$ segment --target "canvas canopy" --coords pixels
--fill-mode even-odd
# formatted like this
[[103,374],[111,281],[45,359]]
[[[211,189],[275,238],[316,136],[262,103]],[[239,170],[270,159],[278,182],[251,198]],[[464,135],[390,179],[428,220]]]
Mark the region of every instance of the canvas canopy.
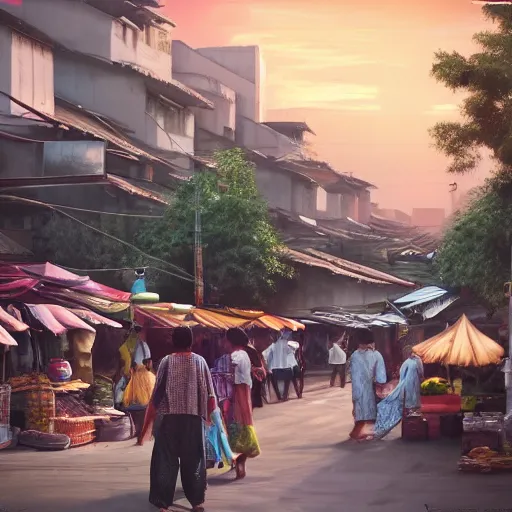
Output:
[[480,367],[499,363],[504,355],[504,348],[481,332],[472,324],[466,316],[462,315],[456,323],[441,333],[415,346],[412,350],[426,363],[440,363],[444,365],[449,365],[467,367]]

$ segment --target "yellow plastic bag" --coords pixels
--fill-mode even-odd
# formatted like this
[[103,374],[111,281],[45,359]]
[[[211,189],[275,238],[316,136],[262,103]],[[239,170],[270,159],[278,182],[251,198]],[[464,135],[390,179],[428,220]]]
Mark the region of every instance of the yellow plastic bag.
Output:
[[156,378],[154,374],[147,370],[145,366],[139,365],[132,371],[130,380],[125,390],[123,398],[123,404],[126,408],[131,405],[138,405],[147,406],[151,398],[156,382]]

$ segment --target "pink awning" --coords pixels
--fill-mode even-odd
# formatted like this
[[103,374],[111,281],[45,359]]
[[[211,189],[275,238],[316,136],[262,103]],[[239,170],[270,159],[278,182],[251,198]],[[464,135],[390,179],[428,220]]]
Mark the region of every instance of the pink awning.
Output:
[[15,339],[0,325],[0,344],[2,344],[8,346],[16,346],[18,345]]
[[108,318],[102,316],[94,312],[84,309],[66,308],[81,319],[86,320],[96,325],[104,325],[116,328],[123,328],[122,324]]
[[87,276],[80,276],[72,273],[62,268],[48,262],[40,264],[36,264],[20,265],[19,268],[27,274],[39,278],[43,280],[52,282],[66,286],[77,286],[86,283],[91,279]]
[[0,325],[8,331],[15,332],[21,332],[25,331],[29,329],[28,325],[22,322],[10,314],[0,307]]
[[81,329],[86,330],[90,332],[96,333],[96,330],[88,324],[82,320],[76,315],[69,310],[64,307],[59,305],[47,304],[45,306],[60,324],[64,326],[67,329]]
[[39,322],[47,329],[54,334],[58,336],[63,334],[67,331],[66,327],[59,322],[52,313],[47,307],[46,305],[39,305],[27,304],[28,309],[34,318]]

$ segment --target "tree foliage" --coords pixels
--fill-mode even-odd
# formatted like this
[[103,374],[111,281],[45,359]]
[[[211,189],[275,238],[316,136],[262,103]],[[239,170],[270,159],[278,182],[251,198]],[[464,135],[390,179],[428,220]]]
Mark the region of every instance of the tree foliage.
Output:
[[511,195],[512,187],[512,6],[498,5],[484,7],[485,15],[496,25],[496,30],[478,33],[473,38],[481,50],[467,58],[456,52],[449,53],[442,50],[436,54],[432,72],[433,76],[452,90],[466,92],[467,96],[460,107],[462,122],[440,122],[430,130],[436,147],[451,159],[447,172],[466,173],[476,168],[484,151],[488,152],[497,164],[494,175],[477,193],[466,209],[456,215],[450,228],[446,233],[436,260],[437,271],[446,285],[468,287],[489,305],[491,309],[499,307],[504,301],[503,284],[510,279],[512,219]]
[[[35,256],[42,261],[50,261],[63,266],[76,269],[116,269],[135,265],[139,256],[127,246],[95,231],[87,226],[91,226],[103,232],[113,235],[126,242],[132,242],[134,234],[144,222],[132,218],[128,220],[122,217],[100,216],[83,218],[84,225],[57,212],[53,212],[45,220],[35,234]],[[104,272],[100,274],[92,274],[97,280],[101,274],[101,281],[112,286],[123,288],[129,285],[133,272],[126,283],[122,272]]]
[[485,186],[476,192],[467,209],[457,214],[451,227],[446,233],[435,263],[437,271],[443,282],[450,286],[464,286],[469,288],[488,304],[491,309],[497,308],[504,303],[503,284],[510,279],[512,228],[512,204],[509,199],[512,191],[512,177],[501,173],[499,176],[488,181]]
[[267,205],[260,196],[256,186],[253,166],[245,158],[243,151],[237,148],[216,153],[215,157],[217,173],[205,172],[199,173],[178,189],[175,199],[162,220],[141,231],[137,236],[136,245],[150,254],[168,261],[176,262],[193,275],[195,222],[196,205],[201,213],[204,274],[207,294],[212,289],[217,290],[219,300],[225,304],[244,306],[261,306],[267,297],[274,292],[278,281],[292,276],[292,269],[284,262],[281,251],[282,247],[277,233],[269,221]]
[[475,169],[481,159],[481,151],[487,149],[498,163],[500,171],[510,172],[512,168],[512,6],[497,5],[484,7],[485,14],[497,27],[497,31],[477,33],[473,38],[482,51],[466,57],[457,52],[440,51],[436,53],[432,71],[434,77],[453,91],[461,91],[469,93],[461,106],[462,122],[442,122],[435,125],[430,131],[437,148],[452,159],[447,171],[454,173],[464,173]]

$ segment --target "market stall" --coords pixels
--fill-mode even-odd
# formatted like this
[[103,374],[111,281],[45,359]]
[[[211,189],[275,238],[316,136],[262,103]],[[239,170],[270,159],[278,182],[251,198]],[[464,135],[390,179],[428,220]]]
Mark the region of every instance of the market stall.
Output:
[[505,432],[502,412],[497,411],[480,413],[466,412],[462,421],[462,399],[455,391],[449,372],[449,367],[482,368],[499,364],[504,356],[503,347],[477,329],[463,314],[456,323],[438,335],[414,347],[414,352],[426,363],[438,363],[446,367],[448,380],[446,382],[445,393],[422,397],[422,412],[429,424],[429,437],[438,437],[442,420],[450,417],[455,421],[462,422],[462,456],[460,470],[474,470],[478,464],[475,460],[482,457],[486,460],[486,468],[491,467],[487,463],[493,457],[501,459],[496,463],[496,467],[506,467],[503,456],[506,446]]

